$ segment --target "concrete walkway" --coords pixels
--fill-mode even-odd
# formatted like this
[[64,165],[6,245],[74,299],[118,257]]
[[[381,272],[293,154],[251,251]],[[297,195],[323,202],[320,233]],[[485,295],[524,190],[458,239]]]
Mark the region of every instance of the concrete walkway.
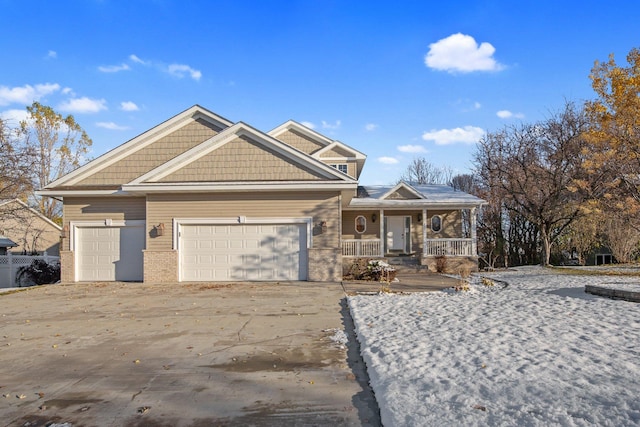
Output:
[[[215,425],[300,426],[320,425],[379,426],[379,412],[353,335],[353,328],[341,284],[303,283],[281,284],[191,284],[155,285],[135,283],[107,283],[48,285],[0,296],[0,395],[0,426],[44,426],[53,423],[68,423],[73,426],[205,426]],[[349,347],[338,344],[342,332],[349,334]]]
[[[456,286],[457,280],[453,278],[434,273],[426,272],[406,272],[400,271],[397,277],[399,281],[390,283],[389,289],[393,292],[401,292],[405,293],[437,291]],[[344,281],[343,285],[347,294],[367,293],[380,291],[382,284],[378,282],[366,281]]]

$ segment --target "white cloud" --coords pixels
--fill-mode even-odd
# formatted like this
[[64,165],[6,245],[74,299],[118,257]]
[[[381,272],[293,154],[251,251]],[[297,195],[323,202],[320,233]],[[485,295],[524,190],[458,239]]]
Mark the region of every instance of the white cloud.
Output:
[[377,161],[383,164],[393,165],[399,163],[399,160],[393,157],[384,156],[377,158]]
[[1,112],[0,111],[0,116],[3,120],[7,121],[12,125],[16,125],[20,122],[27,119],[28,113],[26,109],[18,110],[20,109],[11,109]]
[[124,126],[117,125],[116,123],[112,122],[97,122],[96,125],[98,127],[111,130],[125,130],[129,129],[128,127]]
[[426,153],[429,151],[426,148],[420,145],[401,145],[403,146],[398,146],[397,148],[400,152],[409,153]]
[[464,128],[460,128],[433,130],[426,132],[422,135],[422,139],[426,141],[433,141],[438,145],[447,145],[457,143],[473,144],[477,142],[481,139],[485,132],[482,128],[471,126],[465,126]]
[[123,63],[119,65],[104,66],[100,66],[99,65],[98,70],[105,73],[115,73],[117,72],[130,70],[130,68],[128,64]]
[[36,84],[35,86],[27,85],[19,87],[14,87],[12,88],[4,86],[0,86],[0,106],[13,104],[14,103],[26,105],[38,100],[42,97],[60,90],[60,85],[58,84],[44,83],[46,84]]
[[524,114],[520,113],[514,113],[508,110],[501,110],[496,113],[496,115],[500,118],[504,119],[513,118],[517,118],[521,119],[524,118]]
[[133,102],[130,101],[120,102],[120,109],[124,111],[138,111],[139,109],[139,107]]
[[148,65],[148,62],[143,60],[136,55],[135,54],[131,54],[130,56],[129,54],[129,58],[132,62],[137,63],[144,65]]
[[476,101],[474,104],[474,109],[480,109],[482,107],[481,103],[480,103]]
[[69,95],[74,96],[74,93],[72,89],[68,87],[66,87],[62,89],[61,93],[65,95]]
[[310,129],[314,129],[315,128],[315,124],[311,122],[305,121],[304,121],[300,123],[302,124],[302,125]]
[[379,126],[379,125],[371,123],[369,123],[365,125],[365,130],[368,131],[375,131]]
[[170,64],[167,69],[168,73],[178,78],[182,78],[188,75],[194,80],[199,81],[202,75],[202,73],[198,70],[196,70],[187,65],[181,64]]
[[496,49],[489,43],[484,42],[479,45],[472,36],[457,33],[429,45],[429,51],[425,57],[425,64],[430,68],[453,73],[458,72],[466,73],[476,71],[498,71],[505,68],[492,57]]
[[86,97],[82,97],[80,98],[73,98],[62,103],[58,108],[59,110],[67,112],[76,113],[96,113],[103,110],[107,110],[106,101],[105,99],[101,99],[97,100]]
[[50,59],[54,59],[57,58],[57,52],[52,50],[49,50],[46,56],[46,58]]
[[322,121],[322,128],[327,129],[335,130],[340,128],[341,124],[341,122],[340,120],[336,120],[335,124],[332,124],[325,121]]

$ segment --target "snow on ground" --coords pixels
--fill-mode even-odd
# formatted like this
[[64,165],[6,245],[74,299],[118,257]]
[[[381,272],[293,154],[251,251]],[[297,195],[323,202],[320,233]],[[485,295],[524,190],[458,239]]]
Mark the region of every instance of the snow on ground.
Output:
[[483,287],[478,277],[472,280],[475,292],[427,293],[406,295],[388,294],[349,297],[349,304],[364,358],[385,426],[445,426],[449,425],[534,426],[640,426],[640,304],[588,295],[584,291],[585,284],[631,284],[640,282],[639,277],[583,276],[559,275],[539,267],[527,267],[486,275],[507,282],[508,286]]

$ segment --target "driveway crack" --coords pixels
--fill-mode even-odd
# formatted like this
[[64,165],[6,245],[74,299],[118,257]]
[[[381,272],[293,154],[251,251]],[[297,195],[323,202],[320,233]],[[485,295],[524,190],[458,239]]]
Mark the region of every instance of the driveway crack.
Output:
[[246,327],[251,321],[253,318],[254,317],[250,317],[244,324],[237,333],[239,343],[241,340],[241,334]]

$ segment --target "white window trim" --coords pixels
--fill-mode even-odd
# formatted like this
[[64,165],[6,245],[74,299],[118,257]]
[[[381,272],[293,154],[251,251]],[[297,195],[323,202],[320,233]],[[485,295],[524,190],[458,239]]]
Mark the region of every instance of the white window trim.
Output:
[[[443,220],[441,215],[433,215],[431,218],[431,222],[430,227],[432,232],[435,233],[439,233],[442,231],[443,227]],[[440,227],[438,230],[434,230],[433,226],[433,222],[435,218],[438,218],[440,223]]]
[[[329,166],[330,166],[345,174],[348,174],[348,163],[330,163]],[[344,166],[345,171],[340,170],[340,166]]]
[[[365,216],[363,215],[357,215],[354,221],[354,227],[355,233],[360,234],[360,235],[365,233],[367,229],[367,220]],[[358,231],[358,219],[361,218],[364,220],[364,227],[363,231]]]

